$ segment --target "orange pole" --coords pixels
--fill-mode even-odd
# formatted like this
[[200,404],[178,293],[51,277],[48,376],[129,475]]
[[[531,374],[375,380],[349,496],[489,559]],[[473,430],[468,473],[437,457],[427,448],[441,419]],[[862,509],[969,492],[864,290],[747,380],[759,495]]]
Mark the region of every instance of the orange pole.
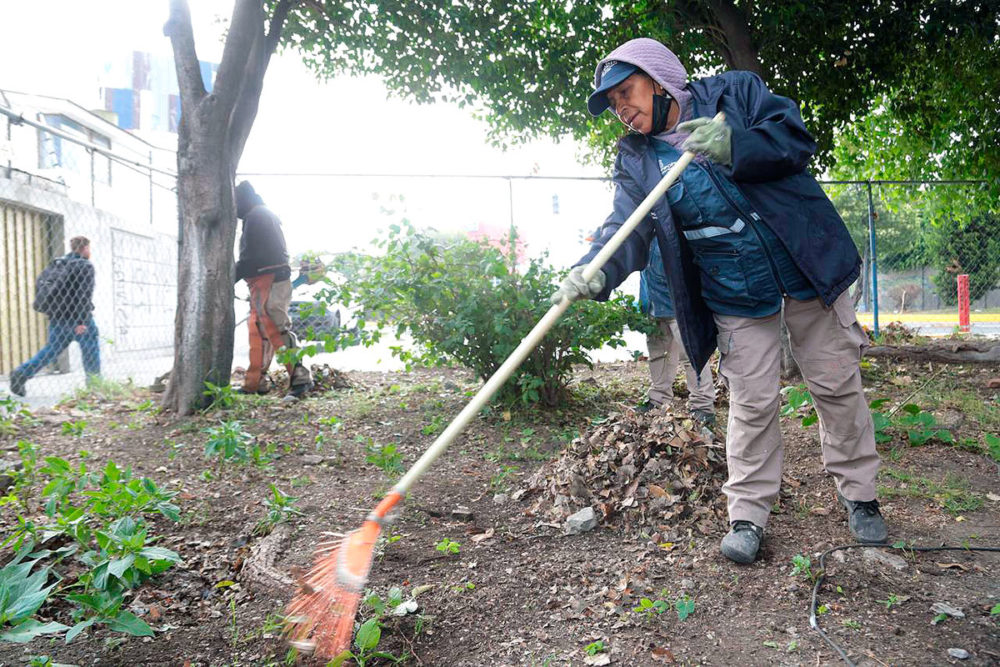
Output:
[[961,274],[957,276],[958,290],[959,324],[959,330],[963,333],[970,333],[970,311],[969,288],[969,278],[968,274]]

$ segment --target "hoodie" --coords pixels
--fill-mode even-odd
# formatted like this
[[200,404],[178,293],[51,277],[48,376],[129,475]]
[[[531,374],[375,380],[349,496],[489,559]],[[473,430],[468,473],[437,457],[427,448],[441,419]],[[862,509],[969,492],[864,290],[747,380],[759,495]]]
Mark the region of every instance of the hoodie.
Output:
[[237,262],[235,280],[247,279],[270,273],[274,275],[274,283],[289,279],[291,271],[289,267],[285,241],[278,216],[268,209],[249,183],[244,180],[236,189],[236,201],[237,217],[243,220],[243,227],[239,245],[239,258]]
[[[691,117],[691,94],[687,89],[688,78],[686,70],[676,55],[660,42],[650,38],[636,38],[619,46],[598,63],[595,72],[594,88],[599,87],[605,63],[609,61],[616,61],[628,63],[637,66],[663,87],[678,104],[680,109],[679,122],[687,120]],[[655,136],[678,148],[689,134],[668,131]]]

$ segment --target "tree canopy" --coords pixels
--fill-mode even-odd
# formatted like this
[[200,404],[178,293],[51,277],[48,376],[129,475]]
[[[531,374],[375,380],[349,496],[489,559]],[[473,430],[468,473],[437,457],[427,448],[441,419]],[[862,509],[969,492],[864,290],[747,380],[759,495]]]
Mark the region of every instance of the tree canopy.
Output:
[[[730,0],[608,0],[602,3],[544,0],[527,3],[507,0],[411,0],[407,2],[352,0],[342,3],[303,2],[292,10],[284,44],[300,51],[309,66],[326,78],[345,72],[380,74],[395,93],[420,102],[442,99],[475,106],[490,123],[499,142],[569,134],[607,148],[620,130],[611,118],[590,119],[583,103],[591,88],[593,69],[601,57],[625,40],[642,35],[662,40],[678,54],[693,77],[732,68],[757,70],[774,91],[800,101],[805,119],[820,143],[820,165],[830,165],[835,134],[866,114],[885,95],[899,105],[907,132],[930,130],[941,123],[964,126],[963,138],[992,136],[994,160],[1000,113],[993,97],[958,111],[966,97],[952,93],[995,91],[997,16],[995,0],[875,0],[860,4],[836,0],[755,3]],[[986,146],[971,147],[960,141],[951,148],[954,155],[975,154],[971,169],[979,178],[992,163]],[[948,119],[939,118],[940,106],[928,104],[947,93]]]

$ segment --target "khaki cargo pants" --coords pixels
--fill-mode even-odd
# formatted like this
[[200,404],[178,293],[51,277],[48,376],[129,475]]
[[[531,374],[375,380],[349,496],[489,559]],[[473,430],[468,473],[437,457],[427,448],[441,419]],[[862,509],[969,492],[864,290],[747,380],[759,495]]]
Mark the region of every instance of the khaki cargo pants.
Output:
[[[801,301],[785,298],[784,313],[793,355],[805,379],[819,417],[820,442],[825,469],[833,476],[838,490],[848,500],[869,501],[876,497],[876,476],[879,465],[870,411],[862,387],[859,360],[869,340],[857,322],[851,299],[845,291],[830,308],[824,308],[820,299]],[[778,425],[780,361],[780,312],[769,317],[755,318],[715,315],[721,356],[720,373],[727,379],[731,393],[727,437],[728,480],[722,489],[727,496],[730,521],[747,520],[763,528],[778,497],[781,480],[783,446]]]
[[671,401],[673,397],[673,385],[679,363],[683,366],[689,391],[688,408],[714,414],[716,394],[710,364],[706,364],[700,375],[696,374],[684,350],[676,320],[672,318],[657,318],[658,332],[646,335],[651,385],[648,394],[649,401],[658,405]]

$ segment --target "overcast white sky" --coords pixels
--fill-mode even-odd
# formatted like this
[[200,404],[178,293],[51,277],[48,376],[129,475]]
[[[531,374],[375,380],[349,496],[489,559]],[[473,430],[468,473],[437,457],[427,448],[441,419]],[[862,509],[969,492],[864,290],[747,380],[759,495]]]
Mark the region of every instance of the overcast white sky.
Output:
[[[579,162],[577,146],[571,142],[542,141],[503,152],[488,144],[485,125],[473,119],[468,111],[445,105],[414,105],[389,98],[380,80],[343,78],[324,84],[312,77],[293,52],[275,56],[268,71],[259,113],[240,166],[239,172],[353,172],[603,176],[601,169]],[[161,29],[168,12],[168,0],[0,0],[0,88],[69,98],[87,107],[100,106],[99,79],[104,63],[127,58],[134,49],[167,56],[171,48]],[[368,242],[380,227],[401,214],[386,215],[380,210],[391,195],[405,195],[406,214],[417,224],[453,230],[508,225],[511,215],[509,186],[502,180],[446,180],[278,178],[258,176],[251,179],[268,204],[283,218],[290,251],[321,250],[338,251]],[[513,182],[514,218],[532,253],[550,250],[552,263],[563,266],[579,257],[584,248],[579,239],[602,222],[610,206],[610,189],[602,183],[549,181],[527,183]],[[232,10],[232,0],[195,0],[191,2],[199,59],[217,62],[221,57],[220,34]],[[553,210],[553,196],[558,197],[558,214]]]

